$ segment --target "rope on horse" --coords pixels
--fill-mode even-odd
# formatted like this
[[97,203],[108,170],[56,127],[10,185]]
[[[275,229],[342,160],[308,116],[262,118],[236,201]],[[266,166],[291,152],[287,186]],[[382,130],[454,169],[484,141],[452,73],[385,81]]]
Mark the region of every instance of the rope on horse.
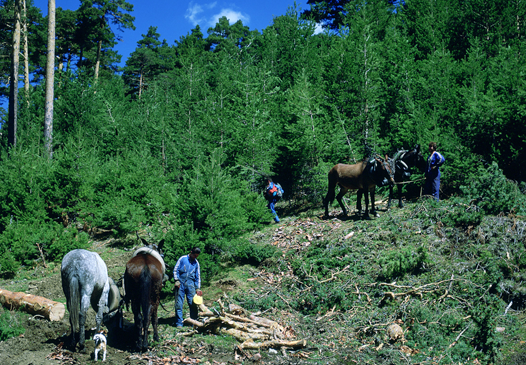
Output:
[[404,184],[413,183],[423,180],[425,180],[425,176],[424,178],[419,178],[421,179],[407,181],[399,182],[395,182],[395,185]]

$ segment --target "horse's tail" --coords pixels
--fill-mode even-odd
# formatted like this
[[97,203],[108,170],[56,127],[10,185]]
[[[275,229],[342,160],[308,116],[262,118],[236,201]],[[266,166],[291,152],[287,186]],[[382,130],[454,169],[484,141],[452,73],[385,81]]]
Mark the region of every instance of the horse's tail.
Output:
[[338,174],[334,166],[329,172],[328,175],[328,191],[326,196],[324,199],[324,205],[329,206],[327,205],[332,204],[335,198],[335,190],[337,182]]
[[68,311],[69,311],[71,328],[73,336],[79,329],[79,315],[81,302],[80,293],[80,285],[77,276],[72,276],[69,281],[69,293],[68,304],[69,302]]
[[150,309],[150,299],[151,295],[152,279],[150,270],[149,265],[145,264],[141,273],[140,283],[141,287],[140,286],[141,300],[141,305],[143,318],[144,330],[146,334],[149,329],[145,325],[149,323]]

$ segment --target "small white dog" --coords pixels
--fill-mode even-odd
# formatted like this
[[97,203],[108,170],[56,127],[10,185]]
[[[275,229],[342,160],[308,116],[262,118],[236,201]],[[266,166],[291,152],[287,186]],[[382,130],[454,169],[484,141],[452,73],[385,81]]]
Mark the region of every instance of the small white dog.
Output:
[[106,357],[106,346],[107,342],[105,334],[107,334],[107,331],[103,330],[100,331],[100,332],[94,335],[93,340],[95,341],[94,360],[97,361],[99,352],[102,351],[102,361],[105,361]]

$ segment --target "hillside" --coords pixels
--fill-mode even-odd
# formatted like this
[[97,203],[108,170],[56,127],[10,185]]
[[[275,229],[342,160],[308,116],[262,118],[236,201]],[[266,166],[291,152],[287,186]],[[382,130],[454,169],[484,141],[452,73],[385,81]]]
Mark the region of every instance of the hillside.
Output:
[[[248,237],[254,247],[274,246],[277,253],[257,266],[236,262],[223,262],[224,268],[219,276],[208,279],[204,288],[205,302],[209,307],[217,307],[216,299],[221,298],[224,303],[236,303],[251,312],[260,311],[262,316],[278,321],[299,339],[307,339],[308,343],[305,349],[284,352],[261,349],[261,363],[394,364],[522,364],[526,356],[522,349],[526,336],[524,321],[523,253],[526,242],[526,218],[511,216],[487,216],[476,226],[454,227],[437,220],[440,211],[455,210],[447,200],[438,206],[419,199],[403,208],[386,211],[382,205],[379,218],[368,221],[331,215],[340,212],[332,208],[330,217],[323,219],[321,208],[312,208],[300,213],[285,203],[279,203],[284,220],[280,224],[270,225]],[[165,309],[160,308],[161,341],[144,354],[133,353],[129,330],[134,316],[125,310],[125,332],[117,335],[110,322],[108,364],[145,364],[190,363],[231,364],[251,363],[256,350],[236,351],[236,340],[228,336],[198,335],[188,337],[173,327],[173,296],[166,290],[162,301]],[[0,364],[84,364],[91,359],[94,341],[88,340],[86,353],[71,353],[60,348],[70,330],[67,315],[61,322],[55,323],[21,313],[11,313],[9,321],[3,308],[1,329],[23,327],[25,334],[0,342]],[[0,280],[0,287],[15,291],[23,291],[64,302],[58,265],[41,263],[34,267],[25,267],[12,279]],[[99,252],[107,264],[110,276],[118,280],[134,247],[123,247],[122,242],[110,236],[92,241],[91,250]],[[388,338],[387,327],[398,323],[404,335],[396,339]],[[87,327],[94,327],[94,312],[90,309]]]

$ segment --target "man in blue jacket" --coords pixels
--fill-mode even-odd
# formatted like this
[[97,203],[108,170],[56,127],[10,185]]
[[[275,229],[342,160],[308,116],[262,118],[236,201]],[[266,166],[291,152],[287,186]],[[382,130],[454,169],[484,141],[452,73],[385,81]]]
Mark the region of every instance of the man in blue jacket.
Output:
[[437,151],[437,144],[434,142],[429,142],[429,149],[430,155],[427,161],[427,165],[425,175],[425,182],[424,195],[430,195],[434,197],[438,202],[439,200],[440,177],[441,175],[439,167],[442,166],[446,159]]
[[201,251],[198,247],[194,247],[188,255],[184,255],[178,260],[173,272],[175,283],[176,298],[175,311],[176,327],[183,327],[183,307],[185,295],[190,309],[190,317],[197,320],[198,314],[197,306],[193,303],[193,299],[196,294],[202,297],[202,291],[200,290],[201,280],[199,263],[197,259]]

